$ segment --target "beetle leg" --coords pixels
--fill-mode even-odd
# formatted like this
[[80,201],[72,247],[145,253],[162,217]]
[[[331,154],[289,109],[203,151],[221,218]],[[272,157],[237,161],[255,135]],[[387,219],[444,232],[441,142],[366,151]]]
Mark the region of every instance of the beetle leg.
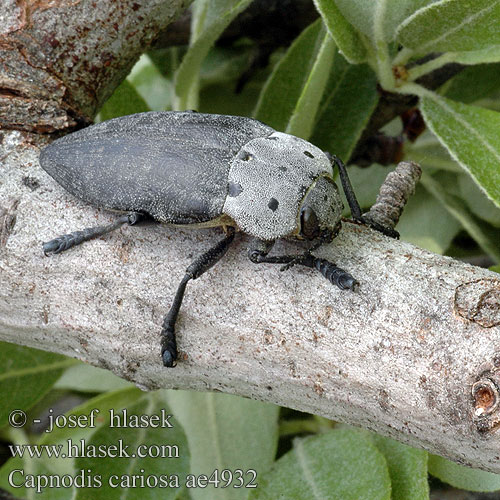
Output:
[[247,252],[248,257],[252,262],[257,263],[261,262],[259,259],[266,256],[272,248],[275,242],[274,240],[268,241],[263,240],[256,238],[252,238],[248,247]]
[[351,275],[331,262],[324,259],[318,258],[310,254],[305,254],[303,260],[297,263],[309,267],[314,268],[317,270],[328,280],[342,290],[349,289],[356,292],[359,288],[359,282]]
[[86,228],[80,231],[76,231],[68,234],[62,235],[48,242],[43,243],[43,250],[46,255],[59,253],[69,249],[83,242],[100,236],[109,233],[125,224],[134,225],[146,219],[147,216],[138,212],[132,212],[122,216],[114,223],[108,225]]
[[311,254],[310,250],[301,255],[278,255],[269,257],[268,254],[275,241],[269,242],[256,239],[252,241],[248,249],[248,258],[256,264],[286,264],[280,269],[283,271],[291,267],[291,265],[299,265],[309,267],[318,271],[331,283],[338,286],[342,290],[351,290],[356,291],[359,287],[359,282],[348,273],[328,260],[318,258]]
[[161,333],[162,337],[161,345],[162,349],[161,353],[164,366],[168,367],[172,367],[177,357],[177,348],[175,334],[175,325],[183,299],[186,286],[189,281],[199,277],[214,265],[224,256],[233,240],[235,233],[235,229],[227,227],[228,232],[227,236],[191,263],[186,270],[186,273],[179,285],[172,305],[164,319]]
[[331,262],[314,256],[310,253],[312,249],[301,255],[292,255],[270,256],[267,255],[271,248],[274,242],[269,243],[261,240],[253,240],[248,249],[248,257],[253,263],[259,263],[286,264],[281,269],[282,271],[287,269],[293,265],[301,265],[312,268],[317,270],[333,284],[343,290],[348,289],[355,291],[359,288],[359,282],[348,273]]
[[346,168],[344,164],[337,156],[326,153],[333,165],[337,165],[342,186],[351,211],[352,218],[359,222],[367,225],[389,237],[395,238],[399,238],[399,233],[393,229],[384,226],[373,221],[368,220],[364,217],[362,215],[361,209],[354,192],[352,185],[348,176]]

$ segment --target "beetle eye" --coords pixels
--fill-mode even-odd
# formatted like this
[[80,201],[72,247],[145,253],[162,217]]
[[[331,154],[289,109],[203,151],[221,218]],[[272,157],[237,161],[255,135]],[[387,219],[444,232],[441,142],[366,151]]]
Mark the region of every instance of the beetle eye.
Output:
[[312,208],[308,207],[304,207],[301,211],[300,217],[301,229],[301,235],[307,239],[311,240],[317,238],[320,234],[319,222],[317,216]]

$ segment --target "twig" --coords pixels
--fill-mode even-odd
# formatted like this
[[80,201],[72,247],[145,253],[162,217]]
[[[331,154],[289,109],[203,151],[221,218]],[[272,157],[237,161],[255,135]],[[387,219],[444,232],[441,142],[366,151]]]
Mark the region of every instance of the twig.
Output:
[[385,227],[394,228],[397,224],[404,208],[410,196],[414,193],[416,185],[422,173],[420,166],[416,163],[408,161],[399,163],[395,170],[389,173],[381,187],[375,203],[368,212],[364,214],[364,218],[377,223]]

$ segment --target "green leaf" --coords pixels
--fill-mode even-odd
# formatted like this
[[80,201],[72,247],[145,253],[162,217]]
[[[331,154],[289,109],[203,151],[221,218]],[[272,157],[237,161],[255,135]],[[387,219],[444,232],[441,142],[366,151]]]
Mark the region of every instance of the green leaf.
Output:
[[225,114],[243,116],[251,116],[257,102],[262,85],[252,79],[251,81],[246,84],[241,92],[235,93],[235,86],[234,82],[220,83],[216,85],[211,85],[203,87],[200,92],[200,100],[199,111],[206,113]]
[[[0,487],[10,492],[15,499],[24,498],[31,500],[37,499],[48,500],[67,500],[71,498],[74,490],[70,487],[66,488],[50,488],[48,482],[44,486],[44,477],[56,476],[61,477],[67,474],[76,475],[75,471],[71,467],[67,467],[69,460],[59,462],[66,462],[66,468],[50,467],[43,461],[36,459],[23,459],[15,457],[8,460],[0,469]],[[38,486],[36,483],[30,487],[25,487],[24,483],[28,478],[29,474],[39,481]],[[13,483],[15,487],[10,484]]]
[[453,172],[454,173],[463,173],[462,169],[451,157],[448,152],[441,144],[435,135],[427,129],[418,139],[414,144],[407,143],[405,149],[406,154],[405,158],[416,162],[425,167],[429,167],[433,170],[435,169]]
[[388,469],[383,456],[372,442],[370,438],[363,433],[352,429],[340,428],[324,434],[302,439],[295,440],[293,449],[278,460],[270,471],[259,478],[259,487],[249,495],[252,500],[285,498],[289,500],[315,498],[351,500],[365,500],[390,499],[391,489]]
[[459,221],[468,232],[482,248],[496,260],[500,261],[500,249],[498,245],[499,237],[499,230],[476,218],[465,207],[462,198],[458,197],[455,193],[459,192],[458,186],[455,187],[456,179],[448,177],[444,171],[433,177],[424,171],[421,180],[422,184],[448,211],[455,219]]
[[366,49],[359,34],[345,18],[332,0],[314,0],[317,9],[320,13],[327,28],[343,56],[351,63],[363,63],[366,59]]
[[[77,489],[75,500],[130,500],[139,498],[137,491],[141,491],[140,498],[144,500],[153,500],[159,497],[159,491],[162,499],[174,499],[182,487],[189,468],[189,456],[186,437],[178,421],[173,416],[168,422],[173,427],[151,425],[138,427],[129,424],[125,427],[116,427],[117,421],[113,419],[113,426],[103,426],[85,442],[87,447],[107,449],[111,446],[119,446],[120,442],[129,447],[126,451],[130,457],[113,457],[97,458],[84,457],[75,459],[76,470],[90,470],[89,474],[98,474],[102,476],[102,487]],[[165,403],[163,390],[146,394],[132,406],[127,408],[128,417],[147,415],[159,416],[162,423],[162,411],[167,415],[174,414]],[[153,482],[141,487],[141,478]],[[178,482],[170,483],[175,475]],[[134,477],[138,477],[138,482],[133,485]],[[118,409],[118,415],[123,415],[122,411]]]
[[192,39],[189,50],[184,57],[176,74],[175,85],[175,91],[178,98],[177,109],[198,109],[198,98],[199,74],[201,65],[213,44],[235,17],[243,11],[253,0],[199,0],[194,4],[192,26]]
[[500,206],[500,133],[500,113],[482,108],[455,102],[428,91],[421,99],[421,110],[427,124],[450,154],[475,181],[478,185],[499,208]]
[[140,95],[128,80],[124,80],[114,92],[110,98],[105,102],[100,111],[100,119],[103,121],[111,119],[120,116],[143,112],[150,110],[146,102]]
[[134,405],[145,394],[135,387],[129,387],[120,390],[104,393],[88,400],[84,403],[68,411],[65,415],[77,418],[83,415],[90,415],[94,409],[95,415],[94,427],[86,426],[88,427],[77,428],[66,426],[60,427],[56,427],[50,432],[45,432],[40,439],[40,444],[59,443],[66,443],[66,440],[70,438],[74,441],[81,439],[88,439],[98,430],[103,426],[108,425],[110,416],[110,410],[115,409],[119,412],[122,408]]
[[468,67],[463,70],[444,86],[444,90],[443,95],[452,100],[466,103],[470,103],[486,97],[496,90],[500,88],[500,64],[481,64],[476,66]]
[[232,48],[234,47],[213,47],[208,53],[201,66],[200,71],[200,83],[201,87],[218,84],[230,81],[234,83],[238,78],[249,66],[254,51],[250,48],[246,47]]
[[108,370],[106,370],[82,363],[73,366],[66,370],[59,380],[55,384],[54,388],[59,389],[63,389],[82,392],[101,393],[110,391],[114,391],[132,386],[132,383],[118,377]]
[[302,92],[287,126],[286,132],[293,135],[307,139],[309,138],[312,132],[317,112],[322,95],[327,82],[335,51],[335,45],[333,40],[329,34],[326,34],[324,38],[313,67],[305,84]]
[[496,45],[481,50],[465,52],[457,52],[453,58],[455,62],[467,65],[473,65],[483,63],[495,63],[500,61],[500,45]]
[[494,265],[496,266],[492,266],[488,269],[491,271],[495,271],[494,272],[500,273],[500,265]]
[[173,86],[170,80],[165,77],[158,68],[146,54],[143,54],[133,68],[127,79],[142,97],[146,102],[150,110],[160,111],[171,108],[171,104],[173,97]]
[[180,65],[182,58],[188,49],[183,46],[173,46],[175,47],[170,47],[158,49],[153,49],[147,52],[147,56],[151,62],[164,78],[169,79],[173,79],[174,74]]
[[493,226],[500,228],[500,209],[493,204],[467,175],[460,175],[458,178],[458,184],[460,189],[460,193],[466,202],[471,211],[478,217],[486,221]]
[[421,9],[404,21],[398,29],[396,36],[397,40],[406,47],[414,50],[421,54],[432,52],[457,52],[482,50],[495,45],[500,45],[500,0],[442,0]]
[[336,5],[346,19],[359,31],[372,39],[389,42],[393,39],[396,29],[401,22],[418,9],[429,2],[426,0],[359,0],[355,1],[349,0],[335,0]]
[[47,393],[65,369],[78,362],[76,360],[57,354],[7,343],[0,341],[0,395],[0,427],[7,425],[9,414],[14,410],[26,411],[30,408]]
[[433,455],[429,455],[429,473],[441,480],[457,488],[472,491],[487,492],[500,490],[500,475],[476,469],[472,469],[455,463],[438,456]]
[[[272,405],[226,394],[204,393],[181,391],[168,391],[168,401],[175,415],[181,423],[187,435],[191,457],[191,474],[205,474],[210,476],[214,469],[246,470],[251,469],[258,471],[257,483],[261,473],[271,465],[276,452],[278,430],[277,421],[279,407]],[[203,489],[191,489],[191,495],[196,500],[224,499],[235,500],[247,497],[249,488],[214,488],[210,486]],[[244,477],[249,480],[249,476]]]
[[396,229],[400,232],[401,239],[438,254],[444,254],[449,247],[453,239],[458,233],[462,227],[459,221],[449,213],[437,199],[421,186],[417,186],[415,193],[409,200]]
[[427,468],[428,454],[423,450],[413,448],[388,438],[373,434],[373,439],[379,451],[383,453],[387,462],[391,479],[392,493],[391,500],[425,500],[429,499],[428,473]]
[[272,127],[303,138],[308,140],[313,128],[317,110],[327,82],[335,51],[334,41],[325,29],[320,18],[301,33],[274,69],[262,91],[254,116]]
[[317,146],[338,156],[347,162],[351,155],[378,102],[377,81],[375,75],[368,65],[350,65],[337,53],[335,57],[333,66],[318,114],[318,119],[311,140]]
[[[68,440],[71,439],[73,443],[80,443],[81,439],[88,442],[93,433],[109,422],[109,409],[114,408],[120,409],[135,402],[144,395],[136,387],[98,396],[75,408],[66,414],[76,417],[87,416],[89,426],[83,428],[70,426],[56,427],[50,432],[43,432],[37,444],[62,446],[61,452],[68,454]],[[23,496],[29,498],[41,498],[65,500],[72,497],[75,491],[71,488],[45,488],[41,494],[37,493],[31,488],[11,488],[9,484],[9,475],[16,469],[24,470],[26,474],[44,475],[48,474],[62,476],[66,474],[75,475],[79,472],[75,470],[73,458],[48,458],[46,453],[43,453],[41,458],[31,458],[27,452],[21,457],[10,458],[0,469],[0,487],[13,492],[17,496]],[[27,436],[17,430],[8,434],[15,444],[25,444],[29,442]],[[90,427],[90,417],[92,410],[99,410],[93,422],[95,427]],[[14,475],[16,485],[22,481],[21,475]]]

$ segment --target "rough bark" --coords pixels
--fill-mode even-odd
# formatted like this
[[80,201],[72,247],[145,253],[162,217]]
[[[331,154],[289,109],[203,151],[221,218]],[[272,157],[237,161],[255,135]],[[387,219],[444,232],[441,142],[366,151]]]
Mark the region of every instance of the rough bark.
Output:
[[[115,215],[94,209],[73,199],[37,166],[38,149],[27,134],[16,131],[4,135],[1,154],[3,175],[0,193],[4,245],[0,254],[0,339],[69,355],[111,370],[147,390],[164,387],[222,391],[263,400],[359,425],[472,466],[500,473],[498,418],[498,372],[500,364],[500,280],[495,273],[431,253],[401,241],[392,240],[360,225],[347,223],[333,244],[319,253],[353,274],[362,284],[358,293],[337,290],[315,271],[297,267],[281,274],[276,266],[251,264],[246,257],[246,237],[240,236],[223,261],[189,286],[177,328],[181,362],[173,370],[162,367],[158,340],[162,320],[188,263],[221,236],[216,228],[193,231],[164,226],[129,227],[56,256],[44,258],[41,243],[69,231],[114,220]],[[293,250],[294,244],[282,242],[275,251]]]
[[98,109],[128,73],[140,55],[158,34],[163,29],[189,4],[191,0],[151,0],[144,2],[129,0],[98,2],[91,0],[22,1],[14,0],[3,0],[0,21],[0,123],[0,128],[11,128],[41,132],[52,132],[90,123]]

